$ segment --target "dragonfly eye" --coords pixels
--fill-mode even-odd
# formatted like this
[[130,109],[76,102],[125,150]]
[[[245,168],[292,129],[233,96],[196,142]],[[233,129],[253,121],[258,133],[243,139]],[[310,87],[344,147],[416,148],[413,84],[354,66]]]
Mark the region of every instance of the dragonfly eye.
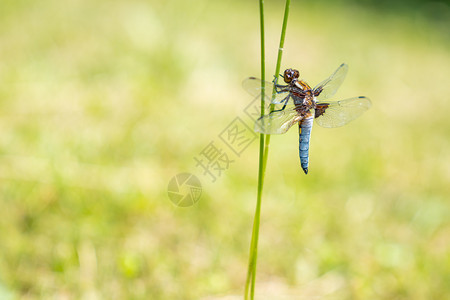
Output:
[[286,83],[290,83],[292,81],[293,77],[294,73],[293,75],[293,70],[291,69],[286,69],[284,73],[284,80]]
[[293,79],[295,79],[299,78],[299,71],[295,69],[286,69],[283,76],[286,83],[288,83],[292,82]]

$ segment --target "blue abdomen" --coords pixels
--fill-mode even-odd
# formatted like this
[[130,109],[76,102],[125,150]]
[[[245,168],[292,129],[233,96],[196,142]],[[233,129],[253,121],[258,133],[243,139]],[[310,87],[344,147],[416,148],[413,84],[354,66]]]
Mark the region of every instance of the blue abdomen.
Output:
[[299,154],[301,165],[302,168],[306,175],[308,173],[309,157],[309,148],[310,138],[313,122],[314,117],[312,116],[308,116],[308,117],[302,120],[299,124]]

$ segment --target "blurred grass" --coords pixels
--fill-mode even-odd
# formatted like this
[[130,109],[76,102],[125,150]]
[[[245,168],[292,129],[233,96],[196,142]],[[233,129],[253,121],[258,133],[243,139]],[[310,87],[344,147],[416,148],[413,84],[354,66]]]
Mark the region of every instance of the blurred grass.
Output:
[[[213,2],[65,1],[46,0],[34,3],[27,1],[3,1],[0,7],[0,186],[0,298],[55,298],[214,299],[227,295],[242,297],[256,188],[257,164],[257,143],[253,143],[214,184],[201,177],[204,189],[202,199],[191,209],[174,208],[166,195],[169,178],[182,171],[199,173],[192,158],[220,133],[252,101],[239,84],[244,77],[258,74],[258,26],[257,3],[231,1]],[[449,101],[450,43],[447,26],[429,20],[420,7],[403,12],[375,11],[349,4],[319,4],[293,3],[286,40],[283,67],[299,67],[303,77],[313,85],[326,77],[342,62],[350,64],[350,72],[337,97],[370,96],[374,107],[360,119],[340,129],[313,128],[309,175],[304,177],[298,164],[297,131],[272,138],[263,200],[257,285],[257,298],[278,299],[441,299],[450,293],[449,225],[450,139]],[[278,1],[266,2],[267,60],[269,74],[274,66],[283,6]]]

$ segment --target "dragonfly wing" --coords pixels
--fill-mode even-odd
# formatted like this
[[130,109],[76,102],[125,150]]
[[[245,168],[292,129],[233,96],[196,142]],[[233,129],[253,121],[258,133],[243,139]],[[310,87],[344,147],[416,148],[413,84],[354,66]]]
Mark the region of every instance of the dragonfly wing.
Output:
[[[248,77],[250,78],[245,79],[242,84],[244,89],[251,95],[255,97],[260,96],[261,92],[264,91],[265,97],[265,103],[268,105],[272,103],[274,104],[278,104],[282,103],[289,94],[289,91],[279,93],[275,93],[273,101],[272,99],[272,95],[274,87],[274,84],[270,82],[264,81],[258,78],[252,77]],[[262,83],[264,87],[262,89]]]
[[281,111],[275,111],[261,117],[255,122],[254,130],[261,133],[268,134],[282,134],[287,132],[292,126],[300,121],[303,117],[295,110],[294,105]]
[[320,94],[316,98],[318,101],[327,99],[333,96],[336,92],[343,82],[345,78],[348,71],[348,64],[341,64],[335,72],[326,79],[320,83],[314,88],[314,92],[320,91]]
[[329,128],[338,127],[342,126],[359,117],[363,113],[371,107],[371,103],[370,99],[366,97],[361,96],[327,103],[325,102],[320,102],[316,104],[315,115],[316,122],[323,127]]

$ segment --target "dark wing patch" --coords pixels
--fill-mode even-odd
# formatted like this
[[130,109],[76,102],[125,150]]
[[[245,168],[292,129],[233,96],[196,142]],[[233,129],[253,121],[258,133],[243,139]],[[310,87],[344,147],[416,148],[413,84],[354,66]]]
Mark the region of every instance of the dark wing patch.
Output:
[[329,103],[320,103],[316,105],[315,114],[315,118],[317,118],[323,115],[325,111],[329,106]]

